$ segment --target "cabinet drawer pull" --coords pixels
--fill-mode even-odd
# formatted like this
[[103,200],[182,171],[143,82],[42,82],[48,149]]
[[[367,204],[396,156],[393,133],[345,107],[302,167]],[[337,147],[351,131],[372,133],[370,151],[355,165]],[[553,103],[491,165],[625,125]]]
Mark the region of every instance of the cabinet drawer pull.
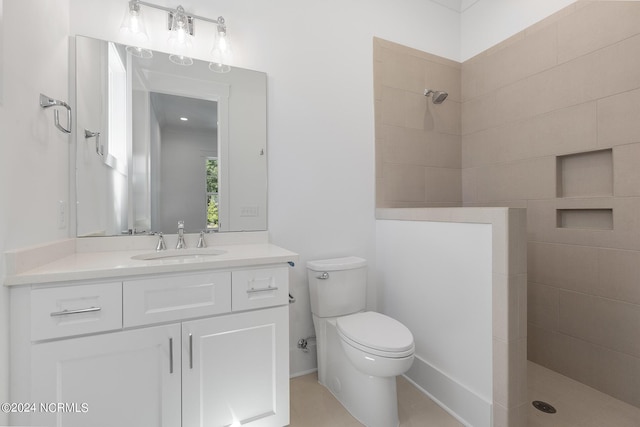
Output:
[[101,307],[92,307],[88,308],[72,310],[68,310],[66,309],[61,311],[49,313],[51,317],[63,316],[67,315],[78,314],[94,312],[101,311]]
[[193,335],[191,334],[189,334],[189,368],[192,369],[193,369]]
[[263,288],[253,289],[253,288],[246,291],[248,294],[257,293],[263,292],[272,291],[278,290],[278,287],[269,287],[267,288]]
[[170,370],[170,374],[173,374],[173,339],[171,338],[169,338],[169,358]]

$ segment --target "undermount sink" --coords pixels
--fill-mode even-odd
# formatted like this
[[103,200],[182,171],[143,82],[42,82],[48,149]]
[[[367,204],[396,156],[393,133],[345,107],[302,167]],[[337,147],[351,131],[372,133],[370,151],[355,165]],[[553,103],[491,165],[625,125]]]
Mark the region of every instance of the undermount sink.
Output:
[[189,259],[206,258],[220,255],[226,253],[226,251],[218,249],[213,249],[203,248],[201,249],[186,249],[170,250],[156,251],[132,256],[131,259],[138,260],[153,260],[176,259],[176,260]]

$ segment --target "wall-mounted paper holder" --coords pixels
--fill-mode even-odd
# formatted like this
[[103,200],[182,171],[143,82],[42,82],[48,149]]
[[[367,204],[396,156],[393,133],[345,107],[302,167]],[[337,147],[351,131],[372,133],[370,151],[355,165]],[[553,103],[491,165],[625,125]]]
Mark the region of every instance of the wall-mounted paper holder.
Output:
[[57,128],[61,131],[65,133],[70,134],[72,129],[71,128],[71,108],[66,102],[54,99],[43,94],[40,94],[40,106],[44,109],[52,107],[65,107],[67,114],[67,126],[66,128],[60,125],[59,114],[59,110],[55,109],[54,112],[54,123]]

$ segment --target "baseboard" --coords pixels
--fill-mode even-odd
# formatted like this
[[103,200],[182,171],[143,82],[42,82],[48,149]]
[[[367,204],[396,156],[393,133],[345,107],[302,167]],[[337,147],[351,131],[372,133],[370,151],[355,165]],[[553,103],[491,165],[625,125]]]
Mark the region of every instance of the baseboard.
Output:
[[316,344],[310,344],[307,353],[298,348],[290,348],[289,354],[290,366],[290,378],[292,378],[308,374],[317,371],[316,350]]
[[404,376],[412,383],[446,411],[466,426],[481,427],[492,427],[492,403],[487,401],[433,366],[416,355],[413,365]]

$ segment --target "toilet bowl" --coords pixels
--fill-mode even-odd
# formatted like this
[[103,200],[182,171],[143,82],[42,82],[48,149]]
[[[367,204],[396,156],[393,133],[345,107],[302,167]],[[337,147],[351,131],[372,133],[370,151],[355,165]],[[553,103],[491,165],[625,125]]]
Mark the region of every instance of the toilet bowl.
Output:
[[400,322],[383,314],[364,310],[366,298],[366,260],[355,257],[348,257],[307,262],[313,320],[316,332],[318,361],[318,379],[356,419],[368,427],[398,427],[396,376],[409,370],[414,358],[415,347],[412,333]]
[[376,312],[364,312],[337,318],[336,322],[338,335],[341,339],[341,345],[351,363],[364,374],[382,377],[394,377],[402,374],[409,369],[413,361],[415,348],[412,334],[404,325],[394,319]]

